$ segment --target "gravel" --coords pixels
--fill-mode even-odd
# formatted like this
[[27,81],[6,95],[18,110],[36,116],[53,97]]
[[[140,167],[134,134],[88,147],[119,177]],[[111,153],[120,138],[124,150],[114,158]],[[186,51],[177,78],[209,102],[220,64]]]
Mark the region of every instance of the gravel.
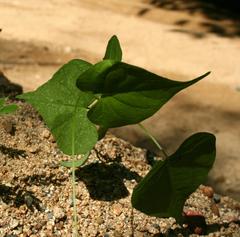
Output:
[[[59,151],[51,134],[39,116],[31,106],[19,102],[21,109],[14,115],[0,117],[0,237],[18,236],[23,237],[30,236],[35,237],[64,236],[71,236],[72,220],[72,206],[70,170],[59,165],[60,161],[70,159]],[[91,153],[90,158],[84,167],[76,171],[77,179],[77,203],[79,236],[102,236],[106,237],[131,236],[139,237],[158,236],[188,236],[188,233],[193,232],[190,236],[199,236],[203,231],[201,226],[193,227],[190,224],[184,228],[175,223],[175,218],[160,218],[150,217],[132,208],[130,201],[132,190],[139,181],[151,168],[147,161],[145,150],[133,146],[127,142],[108,134],[105,138],[99,141]],[[202,185],[185,202],[184,213],[197,213],[203,215],[206,226],[207,236],[240,236],[240,203],[228,197],[220,196],[214,192],[214,187],[207,187]]]

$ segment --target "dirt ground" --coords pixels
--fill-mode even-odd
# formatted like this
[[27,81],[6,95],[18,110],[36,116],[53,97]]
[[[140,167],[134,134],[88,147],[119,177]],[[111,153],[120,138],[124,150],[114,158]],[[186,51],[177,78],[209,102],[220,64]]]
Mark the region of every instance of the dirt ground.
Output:
[[[0,0],[0,69],[11,82],[16,83],[22,87],[24,91],[30,91],[35,89],[50,78],[53,73],[64,63],[73,58],[81,58],[94,63],[101,59],[104,53],[106,42],[115,33],[121,41],[124,54],[124,61],[140,66],[172,79],[181,80],[187,80],[209,71],[213,71],[208,78],[178,95],[153,117],[145,122],[147,126],[166,149],[168,153],[172,153],[184,139],[194,132],[203,131],[213,132],[217,138],[217,158],[215,166],[210,175],[209,181],[218,192],[226,194],[240,200],[240,157],[239,153],[240,141],[240,77],[239,59],[240,55],[240,44],[239,21],[233,13],[230,17],[226,12],[216,11],[219,15],[213,15],[211,11],[203,6],[190,6],[184,5],[174,6],[170,4],[161,5],[158,1],[137,0],[127,1],[107,0],[103,1],[89,0],[54,0],[44,1],[28,0],[24,1],[16,0]],[[135,145],[155,149],[152,145],[136,127],[115,129],[114,133],[131,142]]]

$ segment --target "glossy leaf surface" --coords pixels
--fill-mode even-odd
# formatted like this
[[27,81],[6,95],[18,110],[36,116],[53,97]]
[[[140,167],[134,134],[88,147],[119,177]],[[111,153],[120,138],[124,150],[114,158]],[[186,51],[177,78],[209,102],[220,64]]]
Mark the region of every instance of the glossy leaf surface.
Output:
[[95,99],[94,95],[80,91],[76,86],[76,81],[80,74],[89,68],[92,65],[82,60],[72,60],[61,68],[54,74],[53,78],[33,92],[28,93],[18,96],[18,98],[24,99],[35,107],[39,112],[50,129],[54,136],[60,149],[66,154],[70,155],[79,154],[84,154],[90,150],[95,145],[98,136],[96,128],[89,120],[87,116],[88,107]]
[[89,119],[94,123],[107,128],[123,126],[125,125],[138,123],[151,116],[156,112],[171,98],[180,91],[194,84],[209,74],[209,72],[193,80],[185,82],[174,81],[157,75],[146,70],[129,64],[108,60],[104,60],[88,69],[85,73],[81,74],[77,81],[78,88],[83,91],[89,91],[97,94],[101,94],[101,97],[97,103],[91,109],[88,113]]
[[212,167],[215,159],[216,150],[215,145],[215,136],[209,133],[197,133],[186,139],[176,152],[164,161],[158,161],[151,170],[134,189],[132,196],[132,206],[148,215],[159,217],[174,217],[177,221],[181,221],[183,208],[185,201],[191,193],[197,189],[199,185],[205,182],[209,171]]
[[122,59],[122,52],[120,44],[118,39],[115,35],[113,36],[112,36],[108,43],[105,54],[104,59],[108,59],[117,61],[121,61]]

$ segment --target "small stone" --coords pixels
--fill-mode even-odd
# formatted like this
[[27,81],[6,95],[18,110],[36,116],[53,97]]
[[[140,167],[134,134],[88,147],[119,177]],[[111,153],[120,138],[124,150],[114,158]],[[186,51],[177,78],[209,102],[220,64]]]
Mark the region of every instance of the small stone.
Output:
[[41,137],[43,138],[47,138],[46,139],[50,137],[51,133],[50,134],[49,130],[45,129],[43,129],[41,133]]
[[38,146],[32,146],[27,150],[31,153],[35,153],[39,150]]
[[160,226],[157,224],[155,223],[151,226],[153,226],[153,228],[160,230]]
[[27,236],[29,236],[33,233],[32,232],[31,230],[27,230],[26,232]]
[[52,234],[52,230],[47,230],[46,232],[46,236],[48,237],[52,237],[53,235]]
[[203,233],[203,229],[201,227],[197,227],[194,229],[194,233],[200,235]]
[[185,216],[191,217],[192,216],[203,216],[201,212],[200,211],[186,210],[188,211],[184,211]]
[[136,231],[134,234],[135,237],[144,237],[144,234],[142,232]]
[[40,230],[42,228],[42,224],[38,222],[35,226],[34,226],[36,230]]
[[53,213],[54,217],[58,220],[63,219],[65,216],[66,218],[66,215],[63,209],[59,207],[54,207],[53,209]]
[[57,229],[61,230],[63,227],[63,222],[61,221],[55,224],[55,225]]
[[97,216],[96,222],[100,225],[104,223],[104,221],[102,217],[100,215],[98,218]]
[[53,230],[53,225],[51,223],[47,223],[47,224],[46,228],[49,232]]
[[121,237],[122,235],[119,231],[115,230],[114,233],[114,237]]
[[13,135],[15,130],[14,123],[10,120],[6,120],[2,122],[3,130],[4,128],[5,132],[10,134]]
[[211,205],[211,209],[214,214],[215,215],[219,217],[220,215],[219,209],[217,205],[218,204],[212,203]]
[[53,218],[53,214],[54,213],[50,212],[48,213],[47,214],[48,220],[54,219]]
[[14,229],[15,228],[19,225],[19,221],[15,219],[12,219],[10,222],[10,229]]
[[122,213],[122,205],[118,203],[112,205],[112,210],[115,215],[118,216]]
[[212,187],[208,186],[204,186],[202,189],[203,194],[208,197],[211,198],[213,197],[214,193],[214,191]]
[[214,193],[213,198],[213,199],[215,203],[220,203],[221,200],[221,196],[219,195]]

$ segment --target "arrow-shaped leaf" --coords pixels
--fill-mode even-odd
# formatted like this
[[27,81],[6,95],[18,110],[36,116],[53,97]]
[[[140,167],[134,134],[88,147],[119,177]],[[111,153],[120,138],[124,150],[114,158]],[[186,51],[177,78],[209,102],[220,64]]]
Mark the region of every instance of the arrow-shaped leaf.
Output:
[[173,81],[154,74],[144,69],[131,65],[125,63],[108,60],[105,60],[95,65],[79,76],[77,81],[77,85],[80,90],[86,91],[90,91],[96,94],[101,94],[102,96],[96,104],[91,109],[88,114],[89,119],[94,123],[106,128],[123,126],[125,125],[138,123],[151,116],[156,112],[171,98],[180,91],[192,85],[208,75],[210,73],[207,73],[193,80],[185,82]]
[[212,167],[215,159],[216,148],[215,147],[215,136],[209,133],[197,133],[186,139],[176,152],[164,161],[158,161],[152,169],[135,188],[132,195],[132,205],[137,209],[149,215],[159,217],[174,217],[177,221],[181,221],[183,208],[185,201],[191,193],[195,191],[199,185],[205,182],[209,171]]
[[82,60],[72,60],[61,68],[54,74],[53,78],[33,92],[28,93],[18,96],[18,98],[24,99],[35,107],[39,112],[50,129],[54,136],[60,149],[66,154],[70,155],[87,153],[96,143],[98,135],[95,126],[91,123],[87,117],[87,106],[94,101],[95,98],[93,94],[80,91],[75,85],[78,77],[92,65]]

